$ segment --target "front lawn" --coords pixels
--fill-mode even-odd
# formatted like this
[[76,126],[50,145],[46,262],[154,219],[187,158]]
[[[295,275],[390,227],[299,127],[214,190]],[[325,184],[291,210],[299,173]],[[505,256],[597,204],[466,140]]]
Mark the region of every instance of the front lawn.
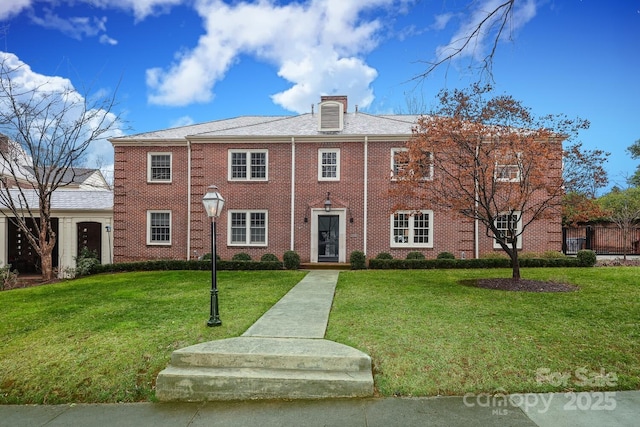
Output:
[[208,328],[211,274],[205,271],[163,271],[91,276],[76,280],[31,288],[0,292],[0,403],[59,403],[140,401],[154,399],[153,387],[158,373],[167,366],[172,350],[201,342],[239,336],[303,277],[303,272],[276,271],[242,272],[218,272],[218,282],[222,327]]
[[373,359],[376,388],[381,395],[423,396],[502,392],[512,393],[596,389],[640,389],[640,268],[635,267],[601,268],[523,269],[523,278],[574,284],[581,288],[575,293],[532,293],[491,290],[459,285],[460,280],[476,278],[510,277],[511,270],[451,270],[354,271],[341,273],[326,338],[355,347],[369,354]]

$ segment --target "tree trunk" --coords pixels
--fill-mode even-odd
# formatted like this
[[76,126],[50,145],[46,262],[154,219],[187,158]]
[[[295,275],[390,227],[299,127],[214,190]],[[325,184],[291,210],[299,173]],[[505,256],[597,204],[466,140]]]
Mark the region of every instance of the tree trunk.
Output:
[[512,279],[516,281],[519,281],[521,277],[520,272],[520,267],[517,248],[514,247],[511,252],[510,257],[511,255],[512,273]]
[[51,247],[41,254],[41,264],[42,280],[46,282],[52,280],[53,278],[52,254],[52,253]]

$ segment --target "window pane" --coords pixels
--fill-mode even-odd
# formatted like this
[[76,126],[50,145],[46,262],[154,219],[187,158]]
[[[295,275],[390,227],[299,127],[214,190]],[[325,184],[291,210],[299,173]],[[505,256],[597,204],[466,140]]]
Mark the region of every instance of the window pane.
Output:
[[394,159],[393,166],[393,172],[394,176],[401,174],[407,167],[409,163],[408,158],[408,154],[406,150],[398,150],[393,152]]
[[247,166],[246,153],[242,152],[231,152],[231,158],[232,178],[243,179],[241,178],[246,178],[247,174]]
[[265,213],[251,213],[251,224],[250,229],[251,243],[266,243],[266,217]]
[[409,243],[409,215],[405,213],[399,213],[394,216],[394,221],[393,234],[395,243]]
[[171,164],[170,155],[151,155],[151,180],[171,180]]
[[429,214],[424,213],[422,214],[416,214],[414,217],[414,235],[413,239],[414,243],[429,243]]
[[151,213],[150,218],[151,242],[170,242],[170,215],[167,211],[166,213]]
[[256,153],[251,153],[251,179],[262,179],[266,178],[266,153],[262,152]]
[[232,213],[231,218],[231,243],[246,243],[246,213]]
[[322,171],[322,178],[337,178],[337,152],[323,152],[321,157]]

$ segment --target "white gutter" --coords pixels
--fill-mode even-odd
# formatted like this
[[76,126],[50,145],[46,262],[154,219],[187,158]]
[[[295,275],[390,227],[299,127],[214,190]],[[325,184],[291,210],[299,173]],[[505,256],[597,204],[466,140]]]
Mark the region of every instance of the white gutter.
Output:
[[291,200],[290,237],[290,250],[295,250],[294,246],[295,228],[295,170],[296,166],[295,161],[295,137],[292,136],[291,139]]
[[363,219],[363,251],[366,256],[367,253],[367,246],[368,226],[367,228],[368,220],[368,136],[365,136],[364,139],[364,193],[363,198],[364,202]]
[[187,143],[188,153],[188,158],[187,191],[187,218],[186,257],[187,262],[190,260],[191,246],[191,178],[192,174],[191,167],[191,153],[192,155],[191,146],[191,142],[189,139]]

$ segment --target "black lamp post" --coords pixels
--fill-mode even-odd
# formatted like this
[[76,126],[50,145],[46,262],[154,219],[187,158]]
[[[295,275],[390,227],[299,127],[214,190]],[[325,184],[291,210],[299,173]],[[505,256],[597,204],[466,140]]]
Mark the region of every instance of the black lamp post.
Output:
[[217,254],[216,253],[216,220],[220,215],[225,201],[219,192],[217,186],[213,185],[208,187],[207,192],[203,198],[203,204],[206,212],[211,221],[211,248],[212,258],[211,281],[210,318],[206,326],[220,326],[222,323],[219,316],[217,280],[216,263]]

